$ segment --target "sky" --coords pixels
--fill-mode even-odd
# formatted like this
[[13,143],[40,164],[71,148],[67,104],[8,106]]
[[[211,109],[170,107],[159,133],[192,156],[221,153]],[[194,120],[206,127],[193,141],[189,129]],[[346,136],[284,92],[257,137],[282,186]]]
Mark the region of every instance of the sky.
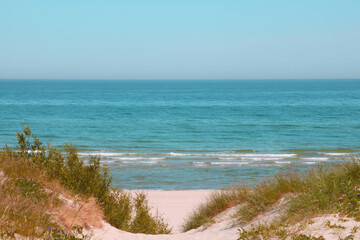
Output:
[[0,79],[239,79],[342,78],[360,78],[360,0],[352,0],[228,0],[78,0],[0,0]]

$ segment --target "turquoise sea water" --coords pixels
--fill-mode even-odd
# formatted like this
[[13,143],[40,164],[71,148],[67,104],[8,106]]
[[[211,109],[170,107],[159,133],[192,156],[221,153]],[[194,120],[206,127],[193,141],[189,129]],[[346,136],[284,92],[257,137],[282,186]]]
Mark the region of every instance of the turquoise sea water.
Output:
[[100,155],[104,164],[110,167],[117,183],[127,189],[208,189],[219,188],[242,181],[253,183],[282,170],[310,168],[318,163],[338,161],[360,153],[360,80],[248,80],[230,81],[226,80],[192,81],[120,81],[0,80],[0,145],[16,145],[15,132],[22,129],[23,124],[28,124],[43,142],[50,142],[57,146],[69,141],[77,146],[84,157],[90,154]]

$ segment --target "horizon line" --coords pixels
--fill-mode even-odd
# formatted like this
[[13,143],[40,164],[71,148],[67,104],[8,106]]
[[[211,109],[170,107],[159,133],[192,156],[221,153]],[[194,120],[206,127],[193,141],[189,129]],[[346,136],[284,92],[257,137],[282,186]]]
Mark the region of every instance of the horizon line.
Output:
[[45,81],[50,80],[48,81],[57,80],[71,81],[74,80],[83,81],[87,80],[92,81],[100,81],[98,80],[107,81],[155,81],[153,80],[162,81],[210,81],[212,80],[217,81],[221,80],[226,81],[233,81],[256,80],[360,80],[360,77],[356,78],[223,78],[225,79],[219,78],[213,78],[208,79],[204,78],[193,79],[187,78],[186,79],[178,78],[169,79],[165,78],[158,78],[160,79],[154,78],[134,78],[130,79],[122,78],[117,79],[115,78],[0,78],[0,81],[7,80],[36,80]]

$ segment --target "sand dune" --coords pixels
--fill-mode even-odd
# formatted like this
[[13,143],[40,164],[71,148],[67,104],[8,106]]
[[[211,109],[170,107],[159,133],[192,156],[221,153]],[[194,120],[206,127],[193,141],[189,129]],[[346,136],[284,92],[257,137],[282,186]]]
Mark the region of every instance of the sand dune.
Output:
[[181,233],[181,227],[184,221],[196,208],[200,203],[204,202],[209,195],[211,191],[207,190],[192,190],[172,191],[149,190],[144,191],[147,195],[149,200],[149,204],[153,207],[152,210],[154,214],[156,211],[166,219],[169,224],[173,229],[173,234],[169,235],[157,235],[135,234],[122,231],[115,228],[105,222],[103,223],[104,227],[100,228],[94,228],[90,231],[94,239],[103,239],[142,240],[181,240],[185,239],[200,240],[218,240],[223,239],[230,240],[238,238],[238,227],[232,227],[232,221],[231,217],[232,213],[232,208],[220,215],[211,226],[205,229],[201,228],[189,231],[185,233]]
[[[147,194],[153,213],[157,212],[162,215],[173,229],[173,234],[167,235],[158,235],[136,234],[123,231],[116,229],[106,222],[103,222],[103,228],[98,228],[94,227],[86,232],[87,234],[92,235],[92,239],[99,239],[113,240],[117,239],[126,240],[237,240],[239,237],[239,229],[248,230],[253,226],[257,224],[269,224],[271,221],[280,219],[287,201],[285,196],[263,213],[259,215],[254,219],[243,226],[235,225],[234,215],[239,206],[232,207],[221,213],[213,219],[213,223],[209,226],[196,229],[183,233],[181,231],[181,227],[185,219],[210,195],[211,191],[205,190],[162,191],[158,190],[146,190],[145,193]],[[334,214],[328,215],[317,216],[311,219],[312,224],[305,224],[299,223],[288,227],[288,231],[295,234],[304,234],[314,236],[324,236],[326,240],[334,240],[343,239],[352,234],[355,239],[360,239],[360,232],[356,231],[360,228],[360,222]],[[332,225],[341,227],[328,227]],[[310,222],[308,218],[305,222]]]

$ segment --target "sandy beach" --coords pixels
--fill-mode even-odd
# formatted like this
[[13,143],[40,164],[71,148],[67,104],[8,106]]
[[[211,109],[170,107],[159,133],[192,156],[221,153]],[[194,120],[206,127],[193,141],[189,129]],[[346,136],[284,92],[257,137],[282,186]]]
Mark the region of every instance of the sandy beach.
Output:
[[[181,227],[187,217],[202,203],[209,197],[212,191],[208,190],[186,190],[174,191],[152,190],[144,190],[148,197],[149,203],[152,208],[152,213],[158,212],[169,224],[172,229],[172,234],[164,235],[135,234],[119,230],[113,227],[108,223],[103,220],[101,228],[93,228],[85,234],[91,235],[93,239],[99,239],[113,240],[117,239],[128,240],[230,240],[238,240],[240,227],[235,225],[234,216],[239,206],[235,206],[224,211],[212,219],[214,221],[208,226],[204,226],[185,232],[181,232]],[[336,240],[340,237],[345,237],[352,234],[356,239],[360,239],[360,233],[353,230],[359,228],[359,223],[352,218],[348,218],[334,214],[326,214],[311,219],[313,223],[301,228],[301,223],[296,224],[286,229],[290,232],[315,236],[323,236],[328,240]],[[248,231],[253,225],[264,224],[268,224],[275,219],[280,219],[284,206],[284,198],[283,198],[245,225],[241,226],[242,231]],[[343,226],[341,229],[328,226],[332,224],[335,226]],[[135,195],[135,190],[130,192]]]
[[[168,235],[157,235],[135,234],[126,232],[119,230],[104,222],[103,224],[103,228],[93,228],[91,232],[93,239],[101,239],[144,240],[180,240],[184,239],[205,240],[217,240],[221,239],[234,240],[238,238],[238,227],[232,227],[231,220],[227,218],[231,215],[231,211],[227,211],[209,227],[204,230],[203,228],[189,231],[185,233],[181,233],[181,227],[185,220],[201,203],[206,201],[212,191],[208,190],[181,190],[177,191],[149,190],[142,190],[147,194],[150,206],[152,207],[152,213],[158,212],[169,224],[172,229],[172,234]],[[134,194],[136,192],[130,191]]]
[[152,213],[156,213],[156,210],[163,217],[173,230],[172,233],[177,233],[181,232],[181,227],[185,220],[201,203],[205,201],[212,191],[208,190],[184,190],[174,191],[152,190],[145,190],[141,192],[145,192],[148,197],[149,203],[152,208]]

